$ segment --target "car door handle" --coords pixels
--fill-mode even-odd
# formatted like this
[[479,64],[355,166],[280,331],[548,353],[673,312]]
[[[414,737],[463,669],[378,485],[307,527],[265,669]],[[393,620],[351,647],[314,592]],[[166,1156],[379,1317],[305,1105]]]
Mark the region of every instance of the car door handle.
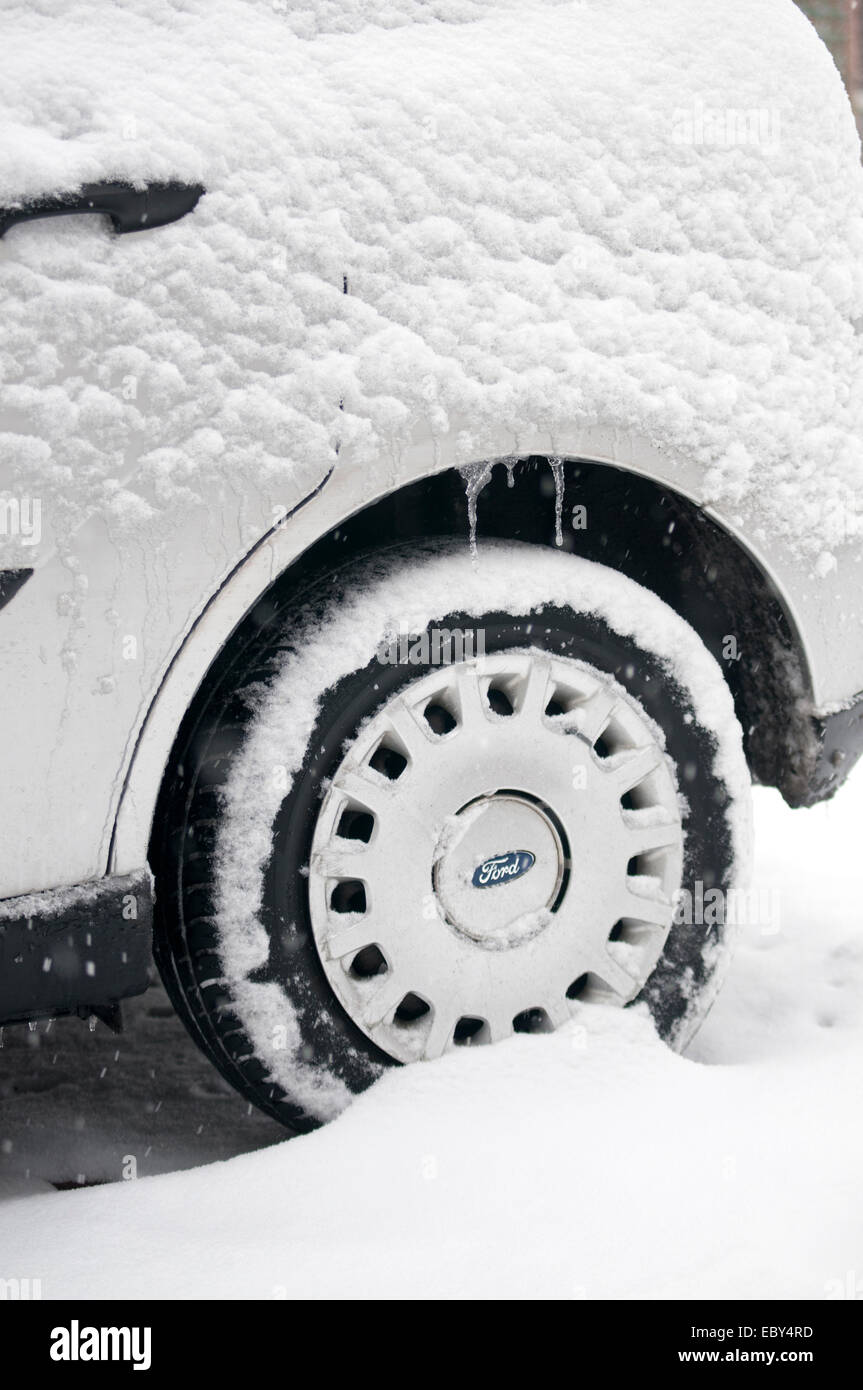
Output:
[[36,199],[20,205],[0,209],[0,237],[15,223],[48,217],[91,212],[108,216],[116,233],[125,233],[158,227],[177,220],[193,209],[205,190],[202,185],[174,182],[149,184],[139,190],[124,182],[85,184],[79,192]]

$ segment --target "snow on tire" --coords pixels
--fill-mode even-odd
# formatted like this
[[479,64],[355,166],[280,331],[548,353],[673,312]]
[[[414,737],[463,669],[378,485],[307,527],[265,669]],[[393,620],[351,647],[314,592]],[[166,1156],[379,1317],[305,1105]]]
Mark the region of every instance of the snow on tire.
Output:
[[691,1037],[716,994],[732,935],[722,905],[749,873],[750,791],[741,733],[723,674],[694,631],[656,596],[615,572],[571,555],[516,543],[485,543],[475,564],[466,547],[443,542],[366,558],[315,580],[227,671],[191,732],[167,796],[156,866],[159,903],[157,957],[169,989],[190,1030],[227,1077],[251,1100],[299,1131],[330,1119],[389,1065],[559,1027],[592,1003],[646,1006],[662,1036],[679,1048]]

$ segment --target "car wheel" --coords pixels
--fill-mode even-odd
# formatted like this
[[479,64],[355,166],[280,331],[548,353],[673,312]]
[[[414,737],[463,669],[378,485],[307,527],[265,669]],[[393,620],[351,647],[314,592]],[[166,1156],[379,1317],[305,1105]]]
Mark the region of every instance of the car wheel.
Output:
[[[661,1035],[678,1048],[690,1038],[717,991],[732,932],[721,906],[746,871],[749,837],[749,779],[732,702],[720,669],[691,628],[653,595],[611,570],[546,548],[503,543],[486,544],[473,564],[466,548],[442,544],[372,557],[320,578],[224,666],[180,749],[162,800],[156,850],[159,964],[171,995],[197,1040],[246,1097],[298,1131],[328,1120],[387,1067],[562,1026],[594,1004],[646,1007]],[[721,908],[698,920],[704,897]]]

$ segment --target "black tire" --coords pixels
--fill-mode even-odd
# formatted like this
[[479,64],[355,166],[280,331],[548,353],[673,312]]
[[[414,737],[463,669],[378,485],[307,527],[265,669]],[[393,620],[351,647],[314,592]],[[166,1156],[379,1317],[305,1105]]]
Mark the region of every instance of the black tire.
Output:
[[[151,855],[157,884],[156,959],[168,992],[192,1036],[236,1090],[295,1132],[308,1131],[326,1118],[306,1098],[275,1082],[253,1045],[223,975],[217,917],[216,844],[223,812],[221,790],[256,714],[263,691],[309,621],[317,624],[366,578],[356,564],[320,577],[296,598],[291,613],[235,643],[222,655],[206,691],[180,735],[160,802]],[[298,1019],[304,1056],[351,1093],[361,1092],[393,1062],[353,1022],[334,996],[318,955],[311,929],[305,876],[322,788],[342,758],[345,745],[365,719],[399,688],[423,675],[429,666],[382,665],[375,659],[325,692],[301,771],[285,795],[273,825],[272,850],[265,873],[261,918],[269,939],[269,960],[253,976],[255,983],[275,983],[284,993]],[[616,632],[599,616],[548,606],[539,625],[534,613],[447,614],[439,619],[448,629],[483,630],[486,652],[534,646],[585,661],[612,675],[663,731],[687,804],[683,886],[693,892],[697,883],[726,892],[733,884],[735,865],[732,793],[716,769],[716,737],[694,719],[691,697],[670,674],[666,661]],[[717,989],[724,955],[726,927],[718,922],[706,950],[704,928],[673,927],[661,959],[638,999],[648,1005],[660,1035],[674,1043],[692,1031],[694,1017],[705,1013]]]

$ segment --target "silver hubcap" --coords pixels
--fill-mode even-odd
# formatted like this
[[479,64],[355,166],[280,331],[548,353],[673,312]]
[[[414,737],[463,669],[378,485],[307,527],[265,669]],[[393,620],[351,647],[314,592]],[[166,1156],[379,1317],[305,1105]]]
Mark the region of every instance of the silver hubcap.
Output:
[[624,1005],[638,994],[657,963],[671,926],[674,894],[681,882],[683,836],[674,774],[656,726],[612,678],[583,663],[533,650],[517,650],[441,668],[406,687],[363,726],[327,789],[316,828],[309,870],[310,915],[317,948],[333,990],[357,1026],[386,1053],[401,1061],[435,1057],[458,1044],[497,1041],[517,1031],[546,1031],[565,1023],[585,999]]
[[[549,923],[568,865],[564,835],[558,832],[548,813],[533,801],[512,791],[482,797],[466,806],[454,820],[446,823],[436,849],[433,879],[437,900],[449,925],[476,943],[496,950],[536,936]],[[501,847],[514,841],[525,847],[500,854]],[[508,892],[482,893],[476,890],[504,888]]]

